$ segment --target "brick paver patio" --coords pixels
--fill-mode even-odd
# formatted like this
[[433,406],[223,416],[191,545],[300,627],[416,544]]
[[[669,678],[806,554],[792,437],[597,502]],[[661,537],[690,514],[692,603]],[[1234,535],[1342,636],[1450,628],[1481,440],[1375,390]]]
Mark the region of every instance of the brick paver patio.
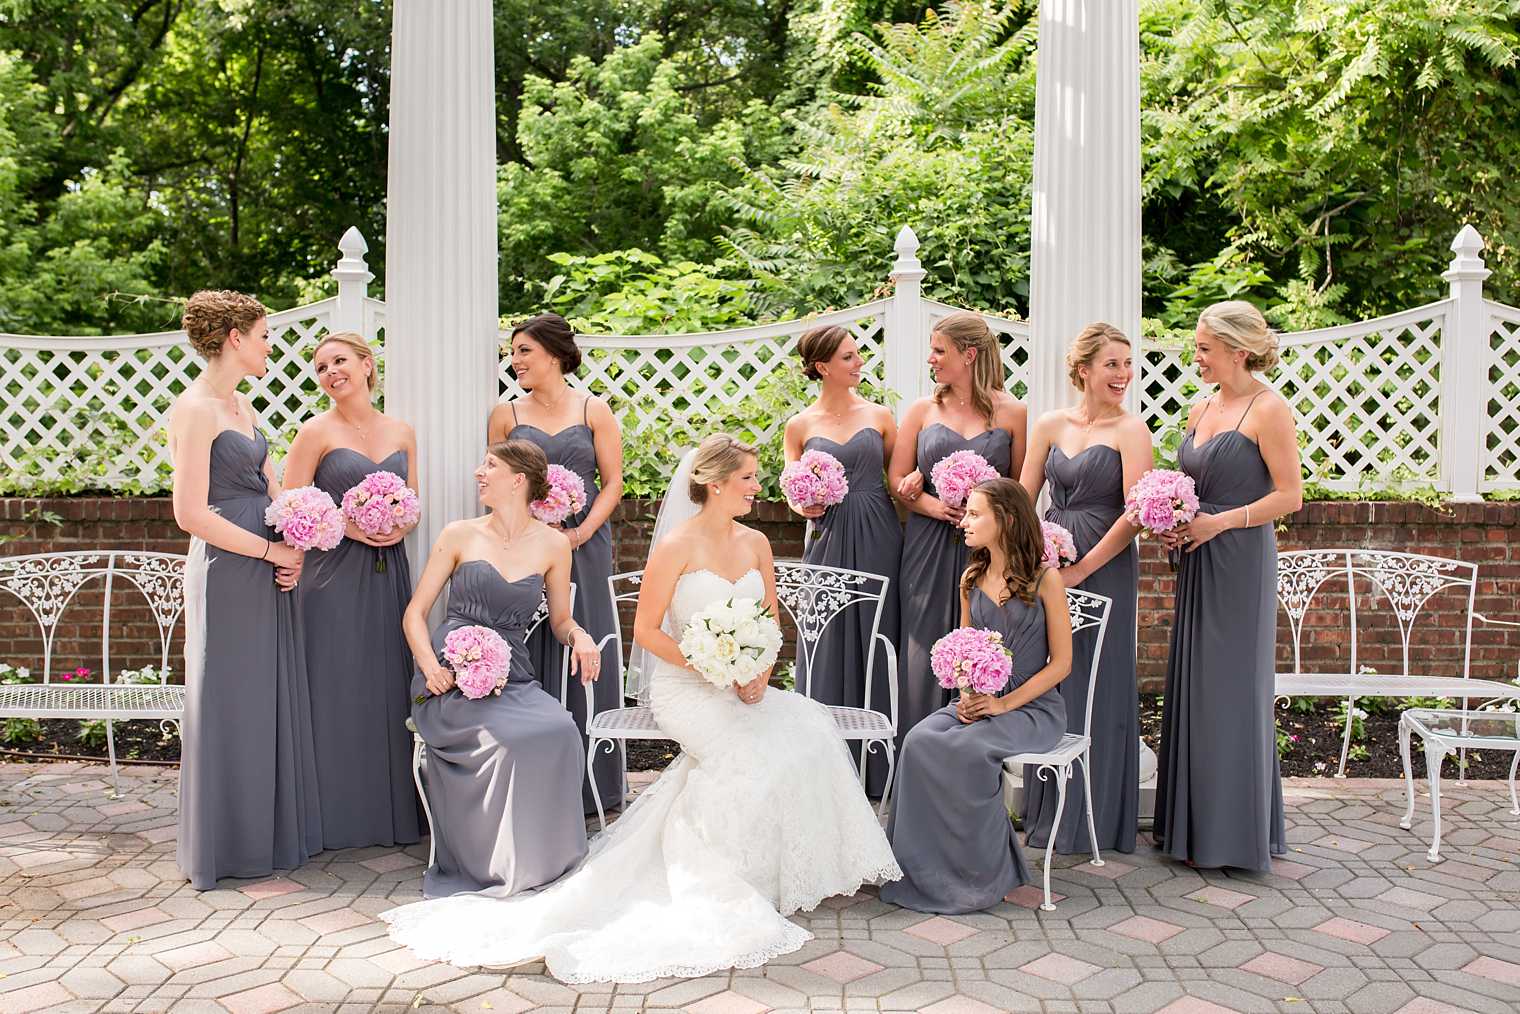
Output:
[[817,936],[805,949],[756,969],[692,980],[665,980],[634,986],[566,988],[530,966],[509,973],[420,962],[388,941],[377,913],[416,898],[425,847],[329,852],[289,875],[197,894],[174,870],[175,771],[127,768],[121,799],[112,800],[100,766],[0,764],[0,1011],[231,1011],[240,1014],[281,1010],[617,1011],[683,1009],[710,1014],[747,1014],[770,1010],[920,1010],[941,1014],[1005,1011],[1088,1012],[1404,1012],[1480,1011],[1508,1014],[1520,1007],[1520,827],[1499,783],[1445,784],[1443,863],[1433,866],[1425,858],[1429,820],[1425,799],[1413,833],[1398,829],[1403,787],[1394,782],[1309,780],[1286,783],[1291,856],[1268,875],[1225,875],[1158,861],[1148,845],[1097,870],[1069,857],[1057,869],[1058,912],[1041,913],[1036,890],[1023,889],[994,912],[931,918],[883,904],[869,891],[796,917]]

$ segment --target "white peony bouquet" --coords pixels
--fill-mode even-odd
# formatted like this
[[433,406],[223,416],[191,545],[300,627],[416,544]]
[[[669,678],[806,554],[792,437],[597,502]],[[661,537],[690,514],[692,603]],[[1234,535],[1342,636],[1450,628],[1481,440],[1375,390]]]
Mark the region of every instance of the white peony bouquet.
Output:
[[688,663],[713,685],[726,690],[734,683],[749,683],[774,664],[782,646],[782,633],[776,620],[757,600],[750,598],[735,598],[714,604],[694,615],[682,631],[679,646]]

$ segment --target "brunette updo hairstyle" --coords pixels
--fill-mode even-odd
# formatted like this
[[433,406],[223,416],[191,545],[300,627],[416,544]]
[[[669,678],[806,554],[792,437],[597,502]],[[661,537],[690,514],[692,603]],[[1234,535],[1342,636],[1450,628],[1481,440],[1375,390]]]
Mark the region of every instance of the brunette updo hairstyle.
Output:
[[1105,345],[1110,342],[1118,342],[1130,347],[1130,341],[1117,327],[1104,322],[1095,322],[1085,327],[1072,343],[1066,357],[1070,381],[1077,390],[1085,391],[1085,383],[1080,374],[1081,367],[1090,367]]
[[699,505],[706,503],[708,496],[708,484],[722,482],[744,466],[746,457],[755,458],[757,454],[756,448],[724,433],[718,433],[705,438],[699,446],[694,461],[689,483],[689,493],[693,502]]
[[489,446],[488,452],[500,462],[527,479],[529,502],[545,498],[550,491],[547,475],[548,462],[544,453],[538,445],[526,439],[509,439]]
[[582,355],[575,341],[575,333],[564,317],[554,313],[544,313],[524,320],[515,326],[512,333],[514,339],[519,334],[526,334],[533,339],[558,361],[564,374],[571,375],[576,372],[582,360]]
[[367,377],[367,386],[372,391],[376,388],[378,371],[375,366],[373,350],[359,333],[349,331],[327,333],[318,342],[314,352],[331,343],[342,344],[360,358],[370,363],[371,368]]
[[845,338],[849,336],[848,330],[838,325],[832,325],[812,329],[802,334],[799,339],[798,352],[802,362],[803,373],[808,379],[816,381],[823,379],[816,368],[817,363],[826,362],[834,356]]
[[204,358],[211,359],[219,356],[232,328],[245,333],[259,320],[267,316],[267,311],[261,302],[250,296],[230,290],[201,290],[192,295],[187,302],[182,319],[182,325],[194,350]]
[[1251,372],[1270,371],[1279,361],[1277,334],[1270,328],[1260,310],[1251,303],[1239,299],[1216,303],[1206,308],[1200,315],[1198,323],[1201,328],[1231,347],[1247,352],[1246,369]]

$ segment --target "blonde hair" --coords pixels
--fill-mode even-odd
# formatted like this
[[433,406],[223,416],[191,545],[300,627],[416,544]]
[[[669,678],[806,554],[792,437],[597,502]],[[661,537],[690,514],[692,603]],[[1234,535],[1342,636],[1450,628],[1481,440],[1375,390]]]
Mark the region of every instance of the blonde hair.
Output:
[[1198,326],[1231,347],[1247,352],[1245,366],[1249,372],[1269,371],[1279,362],[1278,341],[1277,335],[1268,325],[1260,310],[1251,303],[1239,299],[1216,303],[1206,308],[1199,316]]
[[1094,322],[1086,327],[1073,341],[1067,352],[1066,359],[1070,381],[1077,390],[1085,391],[1085,381],[1081,378],[1080,368],[1090,366],[1108,342],[1118,342],[1130,347],[1130,341],[1117,327],[1104,322]]
[[326,333],[319,341],[313,351],[313,359],[315,352],[327,344],[334,343],[343,345],[360,357],[370,363],[371,368],[367,377],[367,386],[372,392],[376,386],[378,369],[377,371],[372,349],[362,336],[352,330]]
[[202,290],[193,294],[187,302],[182,319],[182,325],[194,350],[204,358],[210,359],[220,355],[231,330],[247,331],[259,320],[267,316],[267,310],[261,302],[250,296],[230,290]]
[[[995,410],[993,393],[1004,390],[1004,370],[997,341],[981,314],[971,311],[956,311],[939,320],[932,329],[932,333],[940,334],[950,341],[958,351],[976,350],[977,354],[972,363],[971,392],[972,405],[991,424]],[[950,388],[948,384],[937,384],[932,397],[936,405],[941,405]]]
[[706,437],[699,446],[694,459],[689,484],[689,491],[692,501],[700,505],[705,503],[708,496],[708,484],[722,482],[743,467],[745,457],[758,457],[756,448],[723,432]]

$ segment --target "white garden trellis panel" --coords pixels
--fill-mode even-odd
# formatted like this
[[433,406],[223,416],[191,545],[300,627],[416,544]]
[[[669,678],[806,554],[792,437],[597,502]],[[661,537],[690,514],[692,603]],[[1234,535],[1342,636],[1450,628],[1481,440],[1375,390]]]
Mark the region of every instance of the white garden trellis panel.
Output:
[[[884,378],[884,327],[889,300],[878,301],[809,318],[719,332],[656,336],[586,336],[580,339],[584,354],[581,370],[572,380],[574,387],[606,397],[627,423],[632,434],[660,428],[696,436],[710,418],[741,406],[766,380],[783,371],[799,371],[796,348],[800,335],[814,328],[838,324],[852,332],[864,361],[863,378],[879,386]],[[504,356],[497,367],[503,400],[522,394]],[[773,419],[765,426],[752,426],[740,437],[764,443],[779,435],[779,422]],[[510,331],[500,333],[503,344],[510,338]]]
[[[1294,407],[1315,481],[1336,489],[1354,489],[1365,483],[1428,483],[1452,494],[1520,487],[1520,310],[1482,298],[1482,238],[1466,227],[1454,242],[1449,298],[1373,320],[1282,336],[1283,363],[1270,379]],[[924,363],[929,328],[955,308],[920,296],[917,237],[906,227],[896,237],[892,297],[809,318],[696,335],[585,336],[586,361],[574,385],[607,396],[632,432],[689,438],[739,407],[768,381],[797,376],[797,338],[811,327],[840,323],[854,333],[866,360],[866,378],[880,386],[895,378],[900,407],[929,390]],[[0,467],[47,481],[88,468],[99,486],[127,491],[160,485],[168,475],[163,419],[173,399],[201,368],[181,332],[121,337],[51,338],[0,335]],[[331,328],[355,328],[381,348],[385,334],[386,304],[368,296],[363,238],[352,229],[341,240],[337,297],[270,314],[272,352],[269,373],[249,385],[264,426],[277,449],[324,400],[310,374],[309,350]],[[1181,424],[1198,393],[1196,375],[1182,349],[1150,344],[1138,370],[1143,418],[1158,435]],[[1000,338],[1008,388],[1022,398],[1030,382],[1030,328],[1026,322],[982,314]],[[767,442],[779,436],[779,419],[745,431],[746,438]],[[520,393],[504,360],[495,366],[503,398]]]

